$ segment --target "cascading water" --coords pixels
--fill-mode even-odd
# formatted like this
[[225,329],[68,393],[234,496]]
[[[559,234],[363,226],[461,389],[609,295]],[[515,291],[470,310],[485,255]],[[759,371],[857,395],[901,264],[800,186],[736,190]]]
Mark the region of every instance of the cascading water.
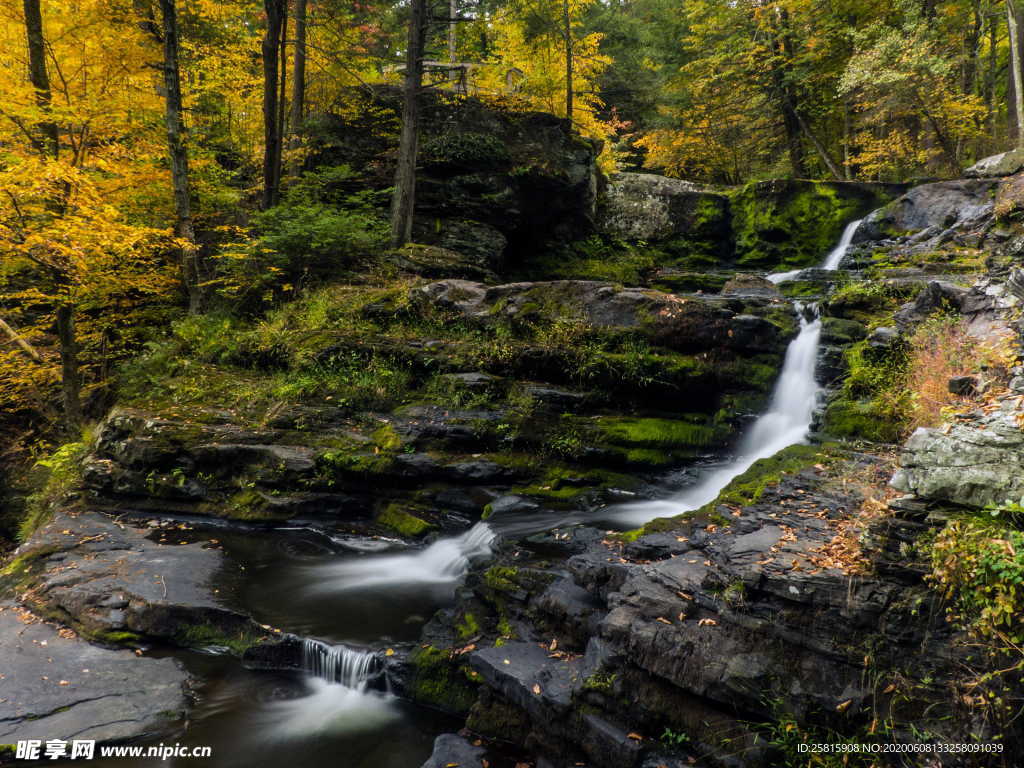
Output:
[[315,591],[335,591],[406,585],[450,585],[464,576],[473,560],[489,556],[495,533],[486,523],[480,522],[460,536],[438,540],[422,550],[396,555],[373,556],[317,567],[321,578]]
[[377,654],[337,645],[333,646],[315,640],[305,639],[302,648],[302,668],[308,674],[302,682],[303,695],[269,702],[260,714],[265,726],[264,737],[270,740],[284,740],[373,729],[400,716],[394,697],[386,693],[370,689],[370,683],[381,674],[381,660]]
[[[836,270],[844,257],[862,220],[855,220],[846,226],[838,244],[828,254],[819,268],[828,271]],[[767,275],[767,279],[773,283],[778,284],[796,279],[804,269],[800,269]]]
[[[736,458],[703,476],[697,483],[667,499],[622,505],[612,516],[615,521],[625,525],[638,526],[658,517],[675,515],[698,508],[713,500],[732,479],[750,468],[755,461],[772,456],[779,451],[806,438],[821,392],[815,378],[821,323],[815,308],[797,304],[796,309],[800,317],[799,335],[788,345],[782,370],[773,392],[767,411],[761,415],[741,442]],[[819,269],[831,271],[839,267],[860,221],[848,224],[840,242],[825,258]],[[799,271],[770,276],[773,281],[778,283],[797,275]]]
[[356,690],[365,690],[370,680],[380,673],[380,659],[378,655],[371,652],[352,649],[343,645],[329,645],[316,640],[304,639],[302,649],[302,668],[313,676],[333,683],[337,683]]

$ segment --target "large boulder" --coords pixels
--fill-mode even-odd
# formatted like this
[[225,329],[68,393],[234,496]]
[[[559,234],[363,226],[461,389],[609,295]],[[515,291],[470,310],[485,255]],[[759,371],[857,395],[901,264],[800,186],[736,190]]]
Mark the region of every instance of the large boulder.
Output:
[[973,222],[985,220],[993,211],[993,194],[999,182],[992,179],[962,179],[920,185],[913,188],[897,199],[866,217],[854,236],[854,243],[883,240],[919,233],[936,236],[955,228],[961,229]]
[[[472,98],[459,99],[446,92],[426,88],[422,96],[422,120],[414,240],[452,250],[499,267],[506,251],[512,259],[549,241],[573,239],[592,232],[600,174],[595,163],[600,144],[577,135],[568,121],[546,113],[513,111]],[[393,185],[394,161],[397,150],[402,98],[398,87],[381,86],[370,89],[350,89],[343,94],[348,109],[310,119],[307,130],[311,150],[307,167],[347,164],[359,173],[363,186],[383,190]]]
[[984,158],[968,168],[964,172],[965,178],[987,178],[1011,176],[1024,169],[1024,149],[1016,149]]
[[1004,401],[999,410],[986,414],[978,420],[941,429],[918,429],[906,443],[900,460],[901,468],[893,477],[892,484],[897,489],[929,500],[946,502],[977,508],[1011,499],[1016,502],[1024,497],[1024,435],[1018,421],[1024,417],[1015,399]]
[[731,251],[731,240],[728,199],[690,182],[651,174],[619,173],[610,180],[598,206],[598,229],[606,234],[629,241],[641,241],[659,247],[676,256],[683,257],[689,262],[698,261],[717,262],[728,258]]

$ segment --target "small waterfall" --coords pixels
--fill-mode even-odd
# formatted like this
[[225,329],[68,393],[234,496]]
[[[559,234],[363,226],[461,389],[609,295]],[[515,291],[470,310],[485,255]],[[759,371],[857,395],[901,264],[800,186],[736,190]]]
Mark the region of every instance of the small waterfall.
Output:
[[316,591],[337,591],[375,587],[399,587],[403,585],[449,585],[461,579],[467,572],[473,560],[489,556],[495,533],[486,523],[480,522],[460,536],[441,539],[421,550],[395,555],[368,556],[324,566],[318,569],[321,579],[315,587]]
[[[851,222],[846,226],[838,243],[829,253],[821,264],[819,269],[830,271],[838,269],[852,241],[854,235],[862,220],[857,220]],[[775,284],[790,281],[797,278],[804,269],[798,269],[785,272],[766,275],[768,280]]]
[[[788,345],[781,373],[775,385],[768,409],[760,416],[740,443],[736,457],[724,465],[707,473],[693,485],[667,499],[640,502],[622,505],[614,515],[615,520],[625,525],[638,526],[658,517],[677,515],[700,507],[714,500],[731,480],[748,469],[759,459],[769,457],[781,450],[806,438],[821,392],[815,376],[821,331],[821,322],[815,307],[805,307],[797,302],[795,306],[800,318],[799,335]],[[838,268],[859,224],[859,220],[848,224],[838,245],[826,257],[819,268],[830,271]],[[773,282],[778,283],[796,276],[801,270],[768,276]]]
[[338,683],[354,690],[364,690],[372,679],[378,676],[382,670],[379,656],[375,653],[351,649],[343,645],[331,646],[316,640],[303,639],[301,667],[311,675],[331,683]]

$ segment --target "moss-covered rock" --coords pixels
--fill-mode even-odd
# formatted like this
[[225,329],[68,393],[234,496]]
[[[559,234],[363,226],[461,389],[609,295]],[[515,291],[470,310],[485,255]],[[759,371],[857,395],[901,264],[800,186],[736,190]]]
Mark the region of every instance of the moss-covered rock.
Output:
[[796,180],[773,180],[749,184],[732,195],[731,204],[733,227],[736,245],[736,263],[745,268],[809,267],[820,261],[839,239],[846,223],[878,207],[900,190],[896,187],[850,182],[820,182]]
[[462,663],[462,657],[454,655],[450,650],[428,645],[416,648],[409,658],[414,670],[408,693],[410,699],[419,704],[435,708],[454,715],[465,716],[477,697],[478,675]]
[[431,531],[436,529],[436,525],[428,522],[404,510],[400,503],[391,503],[377,516],[377,523],[390,529],[403,536],[411,538],[420,537]]

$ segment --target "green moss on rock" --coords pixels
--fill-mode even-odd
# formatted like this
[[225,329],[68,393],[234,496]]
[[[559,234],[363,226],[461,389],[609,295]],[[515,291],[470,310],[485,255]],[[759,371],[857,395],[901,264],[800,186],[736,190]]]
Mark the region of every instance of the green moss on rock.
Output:
[[436,530],[436,526],[408,512],[404,511],[399,503],[395,502],[388,505],[377,517],[377,523],[393,530],[403,536],[413,538],[421,536],[432,530]]
[[414,669],[409,695],[414,702],[460,716],[465,716],[477,697],[477,684],[462,671],[461,657],[454,657],[450,651],[429,645],[417,648],[411,655],[410,660]]

